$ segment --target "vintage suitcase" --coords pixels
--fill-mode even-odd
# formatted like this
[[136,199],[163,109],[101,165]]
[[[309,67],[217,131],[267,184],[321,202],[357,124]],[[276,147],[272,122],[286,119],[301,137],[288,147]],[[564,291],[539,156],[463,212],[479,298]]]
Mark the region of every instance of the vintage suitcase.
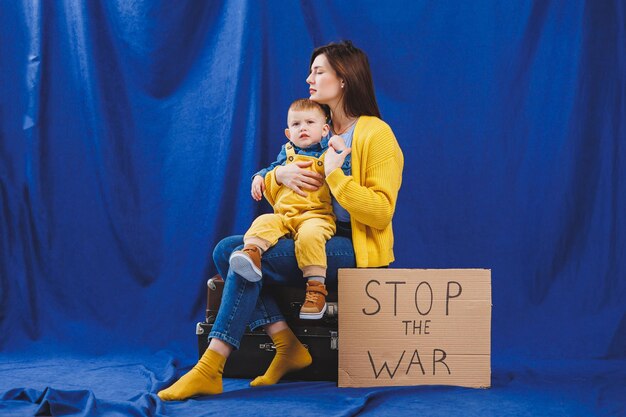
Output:
[[[289,325],[297,337],[308,349],[313,359],[313,364],[305,369],[285,375],[284,379],[307,380],[319,380],[338,381],[338,336],[336,322],[334,326],[321,325],[301,326]],[[224,376],[228,378],[244,378],[251,379],[263,374],[274,357],[275,349],[271,339],[262,330],[252,331],[247,330],[241,342],[240,349],[232,352],[224,368]],[[198,322],[196,331],[198,338],[199,355],[202,355],[208,346],[208,335],[213,325],[212,323]]]

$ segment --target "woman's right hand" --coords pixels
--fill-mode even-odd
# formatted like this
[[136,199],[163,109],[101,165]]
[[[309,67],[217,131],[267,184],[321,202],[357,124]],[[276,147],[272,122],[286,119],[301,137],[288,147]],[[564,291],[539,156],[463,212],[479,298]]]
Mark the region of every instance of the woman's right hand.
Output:
[[308,195],[302,190],[315,191],[323,185],[324,177],[318,173],[304,168],[309,167],[314,161],[296,161],[296,162],[275,168],[274,173],[277,183],[284,185],[291,189],[299,195],[306,197]]

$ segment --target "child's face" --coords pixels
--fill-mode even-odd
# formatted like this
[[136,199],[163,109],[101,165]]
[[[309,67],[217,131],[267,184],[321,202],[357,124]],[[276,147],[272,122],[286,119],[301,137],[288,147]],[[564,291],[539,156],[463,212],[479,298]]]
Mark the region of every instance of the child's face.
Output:
[[329,126],[325,122],[325,117],[320,110],[311,109],[309,110],[290,110],[288,113],[288,127],[285,131],[285,135],[297,146],[301,148],[306,148],[312,145],[319,143],[323,137],[327,135],[329,131]]

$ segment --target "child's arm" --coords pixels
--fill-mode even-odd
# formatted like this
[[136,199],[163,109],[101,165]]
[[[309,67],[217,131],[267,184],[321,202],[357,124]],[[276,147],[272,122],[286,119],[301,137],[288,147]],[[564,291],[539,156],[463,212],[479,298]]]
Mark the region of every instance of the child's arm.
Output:
[[263,178],[265,177],[267,173],[271,171],[278,166],[282,165],[285,163],[286,159],[286,154],[285,145],[282,145],[281,150],[277,156],[276,160],[273,162],[267,167],[260,170],[253,175],[252,178],[253,180],[256,176],[260,176]]
[[284,164],[286,160],[286,156],[285,145],[283,145],[275,161],[271,163],[268,167],[262,169],[256,173],[252,176],[251,193],[254,200],[259,201],[261,200],[265,191],[265,185],[264,178],[268,172],[271,172],[276,167]]
[[253,198],[255,201],[259,201],[263,198],[263,194],[265,190],[264,178],[259,175],[255,175],[252,181],[251,190],[251,194]]

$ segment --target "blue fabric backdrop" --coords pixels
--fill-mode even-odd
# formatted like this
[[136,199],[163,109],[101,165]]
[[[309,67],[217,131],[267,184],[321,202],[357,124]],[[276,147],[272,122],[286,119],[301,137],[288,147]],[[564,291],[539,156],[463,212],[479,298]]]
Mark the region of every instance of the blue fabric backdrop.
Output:
[[[400,413],[411,409],[444,416],[456,412],[561,415],[616,415],[626,412],[626,93],[626,6],[623,1],[457,2],[395,1],[138,1],[0,1],[0,354],[0,412],[88,415],[105,410],[122,415],[199,415],[232,408],[243,397],[251,411],[263,404],[297,414],[301,403],[315,408],[333,403],[333,415]],[[397,390],[337,390],[333,384],[289,384],[250,393],[244,381],[229,381],[223,398],[162,407],[153,394],[192,364],[196,353],[194,323],[202,318],[205,299],[205,277],[216,271],[209,258],[214,244],[224,236],[243,232],[255,216],[269,208],[249,198],[250,174],[272,161],[283,141],[287,106],[293,99],[306,96],[309,56],[315,45],[348,38],[368,53],[383,118],[391,125],[405,154],[404,178],[395,218],[397,268],[492,268],[494,389],[486,392],[448,388]],[[277,399],[297,396],[292,409]],[[93,374],[118,367],[122,373]],[[552,394],[567,398],[552,403]]]

